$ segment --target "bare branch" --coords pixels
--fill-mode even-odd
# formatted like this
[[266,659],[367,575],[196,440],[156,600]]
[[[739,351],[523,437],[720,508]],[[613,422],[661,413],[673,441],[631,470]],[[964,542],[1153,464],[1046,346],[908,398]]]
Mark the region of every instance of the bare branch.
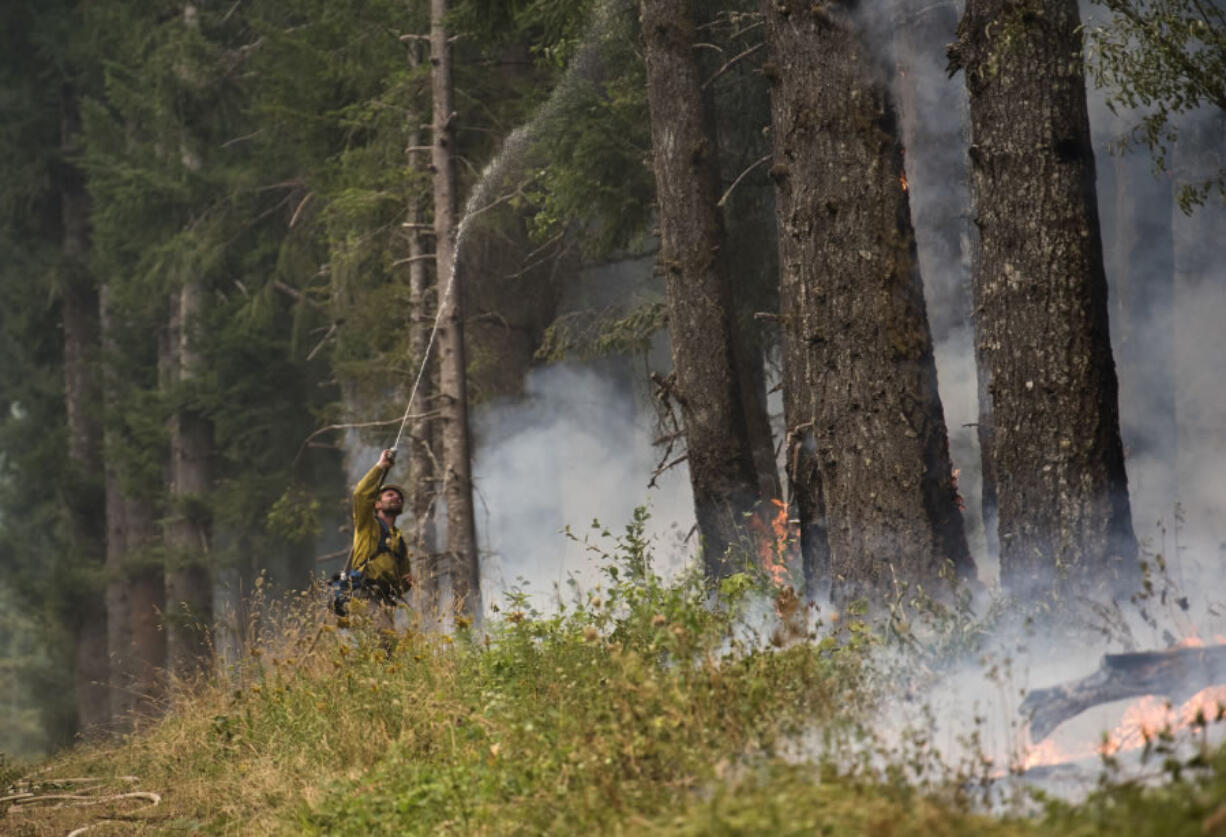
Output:
[[[393,419],[356,423],[343,423],[333,424],[317,429],[306,438],[294,458],[293,463],[297,462],[303,452],[313,440],[326,433],[340,430],[361,429],[399,425],[403,419],[399,417]],[[437,417],[441,411],[435,410],[424,413],[411,415],[409,419],[427,419]]]
[[288,225],[291,229],[294,227],[305,207],[312,198],[314,193],[309,191],[300,202],[292,214],[291,218]]
[[410,263],[422,261],[431,261],[436,258],[436,254],[432,253],[427,253],[394,260],[390,266],[395,267]]
[[528,262],[519,270],[513,273],[505,275],[503,279],[518,279],[537,267],[559,257],[567,248],[562,248],[558,251],[549,253],[534,261],[529,261],[547,248],[561,240],[567,232],[563,230],[525,257],[524,261]]
[[220,148],[227,148],[235,144],[252,139],[259,135],[262,132],[258,130],[251,133],[230,139],[224,142],[220,145]]
[[753,163],[740,174],[729,187],[717,203],[718,207],[722,208],[734,190],[746,176],[747,176],[755,169],[771,159],[772,155],[768,153]]
[[[324,310],[325,306],[305,295],[299,290],[278,279],[273,281],[271,284],[274,289],[288,296],[296,301],[305,303],[320,310]],[[240,289],[247,295],[246,288],[240,284]]]
[[705,89],[733,66],[764,48],[765,44],[759,43],[745,50],[724,62],[722,66],[701,85]]
[[347,547],[315,558],[316,563],[324,563],[347,555],[352,547]]
[[466,323],[477,323],[489,321],[495,322],[499,324],[507,331],[511,331],[512,327],[507,319],[499,313],[494,311],[487,311],[471,317],[466,318]]
[[468,221],[480,215],[510,201],[515,198],[523,195],[522,184],[512,191],[504,194],[484,206],[477,209],[470,213],[467,217]]
[[314,359],[316,355],[329,340],[338,329],[340,323],[334,321],[319,342],[305,358],[308,362]]
[[678,430],[670,433],[662,435],[652,440],[652,446],[659,445],[673,442],[684,435],[684,431]]
[[227,22],[241,4],[242,0],[236,0],[220,21],[219,25]]
[[668,463],[657,467],[653,472],[647,487],[652,488],[657,487],[656,482],[657,478],[667,471],[688,459],[688,453],[680,456]]

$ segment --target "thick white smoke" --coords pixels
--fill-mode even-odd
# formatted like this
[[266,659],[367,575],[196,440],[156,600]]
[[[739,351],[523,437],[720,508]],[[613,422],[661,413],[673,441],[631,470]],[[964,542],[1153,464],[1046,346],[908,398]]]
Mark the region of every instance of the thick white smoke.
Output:
[[[615,535],[621,534],[637,506],[646,505],[652,515],[647,534],[653,542],[657,571],[669,576],[685,563],[695,541],[683,542],[693,525],[694,515],[687,471],[683,463],[660,476],[654,489],[646,487],[661,452],[653,444],[655,415],[645,398],[645,387],[632,385],[628,359],[589,366],[567,363],[538,368],[528,374],[523,398],[482,407],[476,412],[474,477],[482,559],[483,601],[497,604],[505,591],[520,587],[531,594],[536,607],[549,610],[556,589],[569,601],[568,578],[590,590],[598,581],[599,556],[580,541],[590,535],[593,545],[612,543],[591,526],[595,520]],[[568,526],[580,542],[561,534]]]

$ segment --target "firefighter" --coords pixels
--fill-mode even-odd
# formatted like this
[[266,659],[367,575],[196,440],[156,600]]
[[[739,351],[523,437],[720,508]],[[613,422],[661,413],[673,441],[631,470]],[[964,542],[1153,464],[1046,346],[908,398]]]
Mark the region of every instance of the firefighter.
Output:
[[356,485],[353,492],[353,525],[352,570],[361,574],[361,583],[354,591],[353,597],[366,600],[376,627],[389,632],[394,628],[394,608],[412,586],[408,550],[402,534],[396,526],[396,518],[404,510],[405,490],[396,484],[383,484],[383,478],[394,462],[392,450],[383,450],[378,462]]

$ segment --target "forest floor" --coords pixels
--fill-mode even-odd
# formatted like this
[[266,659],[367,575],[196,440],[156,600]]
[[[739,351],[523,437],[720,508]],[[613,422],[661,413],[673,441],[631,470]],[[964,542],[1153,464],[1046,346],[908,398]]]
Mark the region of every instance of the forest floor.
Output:
[[479,633],[461,625],[451,637],[410,631],[394,641],[371,630],[356,613],[349,627],[337,628],[318,598],[304,593],[265,608],[242,660],[226,665],[224,674],[177,686],[157,720],[124,737],[80,746],[35,766],[0,765],[0,833],[18,835],[111,834],[864,834],[869,835],[1226,834],[1226,750],[1204,745],[1184,759],[1156,742],[1148,778],[1114,778],[1107,758],[1097,787],[1071,803],[1007,779],[1019,775],[985,757],[946,767],[922,732],[879,734],[890,696],[905,687],[897,671],[876,665],[883,635],[852,616],[830,617],[821,632],[797,627],[795,596],[775,595],[776,629],[766,636],[745,629],[745,609],[763,600],[757,581],[742,575],[725,581],[715,602],[695,578],[664,583],[631,560],[609,566],[606,584],[556,613],[541,614],[513,595]]

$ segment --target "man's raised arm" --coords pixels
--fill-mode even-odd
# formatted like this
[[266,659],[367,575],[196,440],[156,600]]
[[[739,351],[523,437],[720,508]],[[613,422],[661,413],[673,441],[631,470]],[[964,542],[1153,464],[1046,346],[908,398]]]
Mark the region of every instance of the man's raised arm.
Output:
[[373,505],[378,498],[379,488],[387,471],[394,462],[394,455],[391,450],[383,450],[377,463],[356,485],[353,492],[353,514],[355,529],[363,521],[373,514]]

